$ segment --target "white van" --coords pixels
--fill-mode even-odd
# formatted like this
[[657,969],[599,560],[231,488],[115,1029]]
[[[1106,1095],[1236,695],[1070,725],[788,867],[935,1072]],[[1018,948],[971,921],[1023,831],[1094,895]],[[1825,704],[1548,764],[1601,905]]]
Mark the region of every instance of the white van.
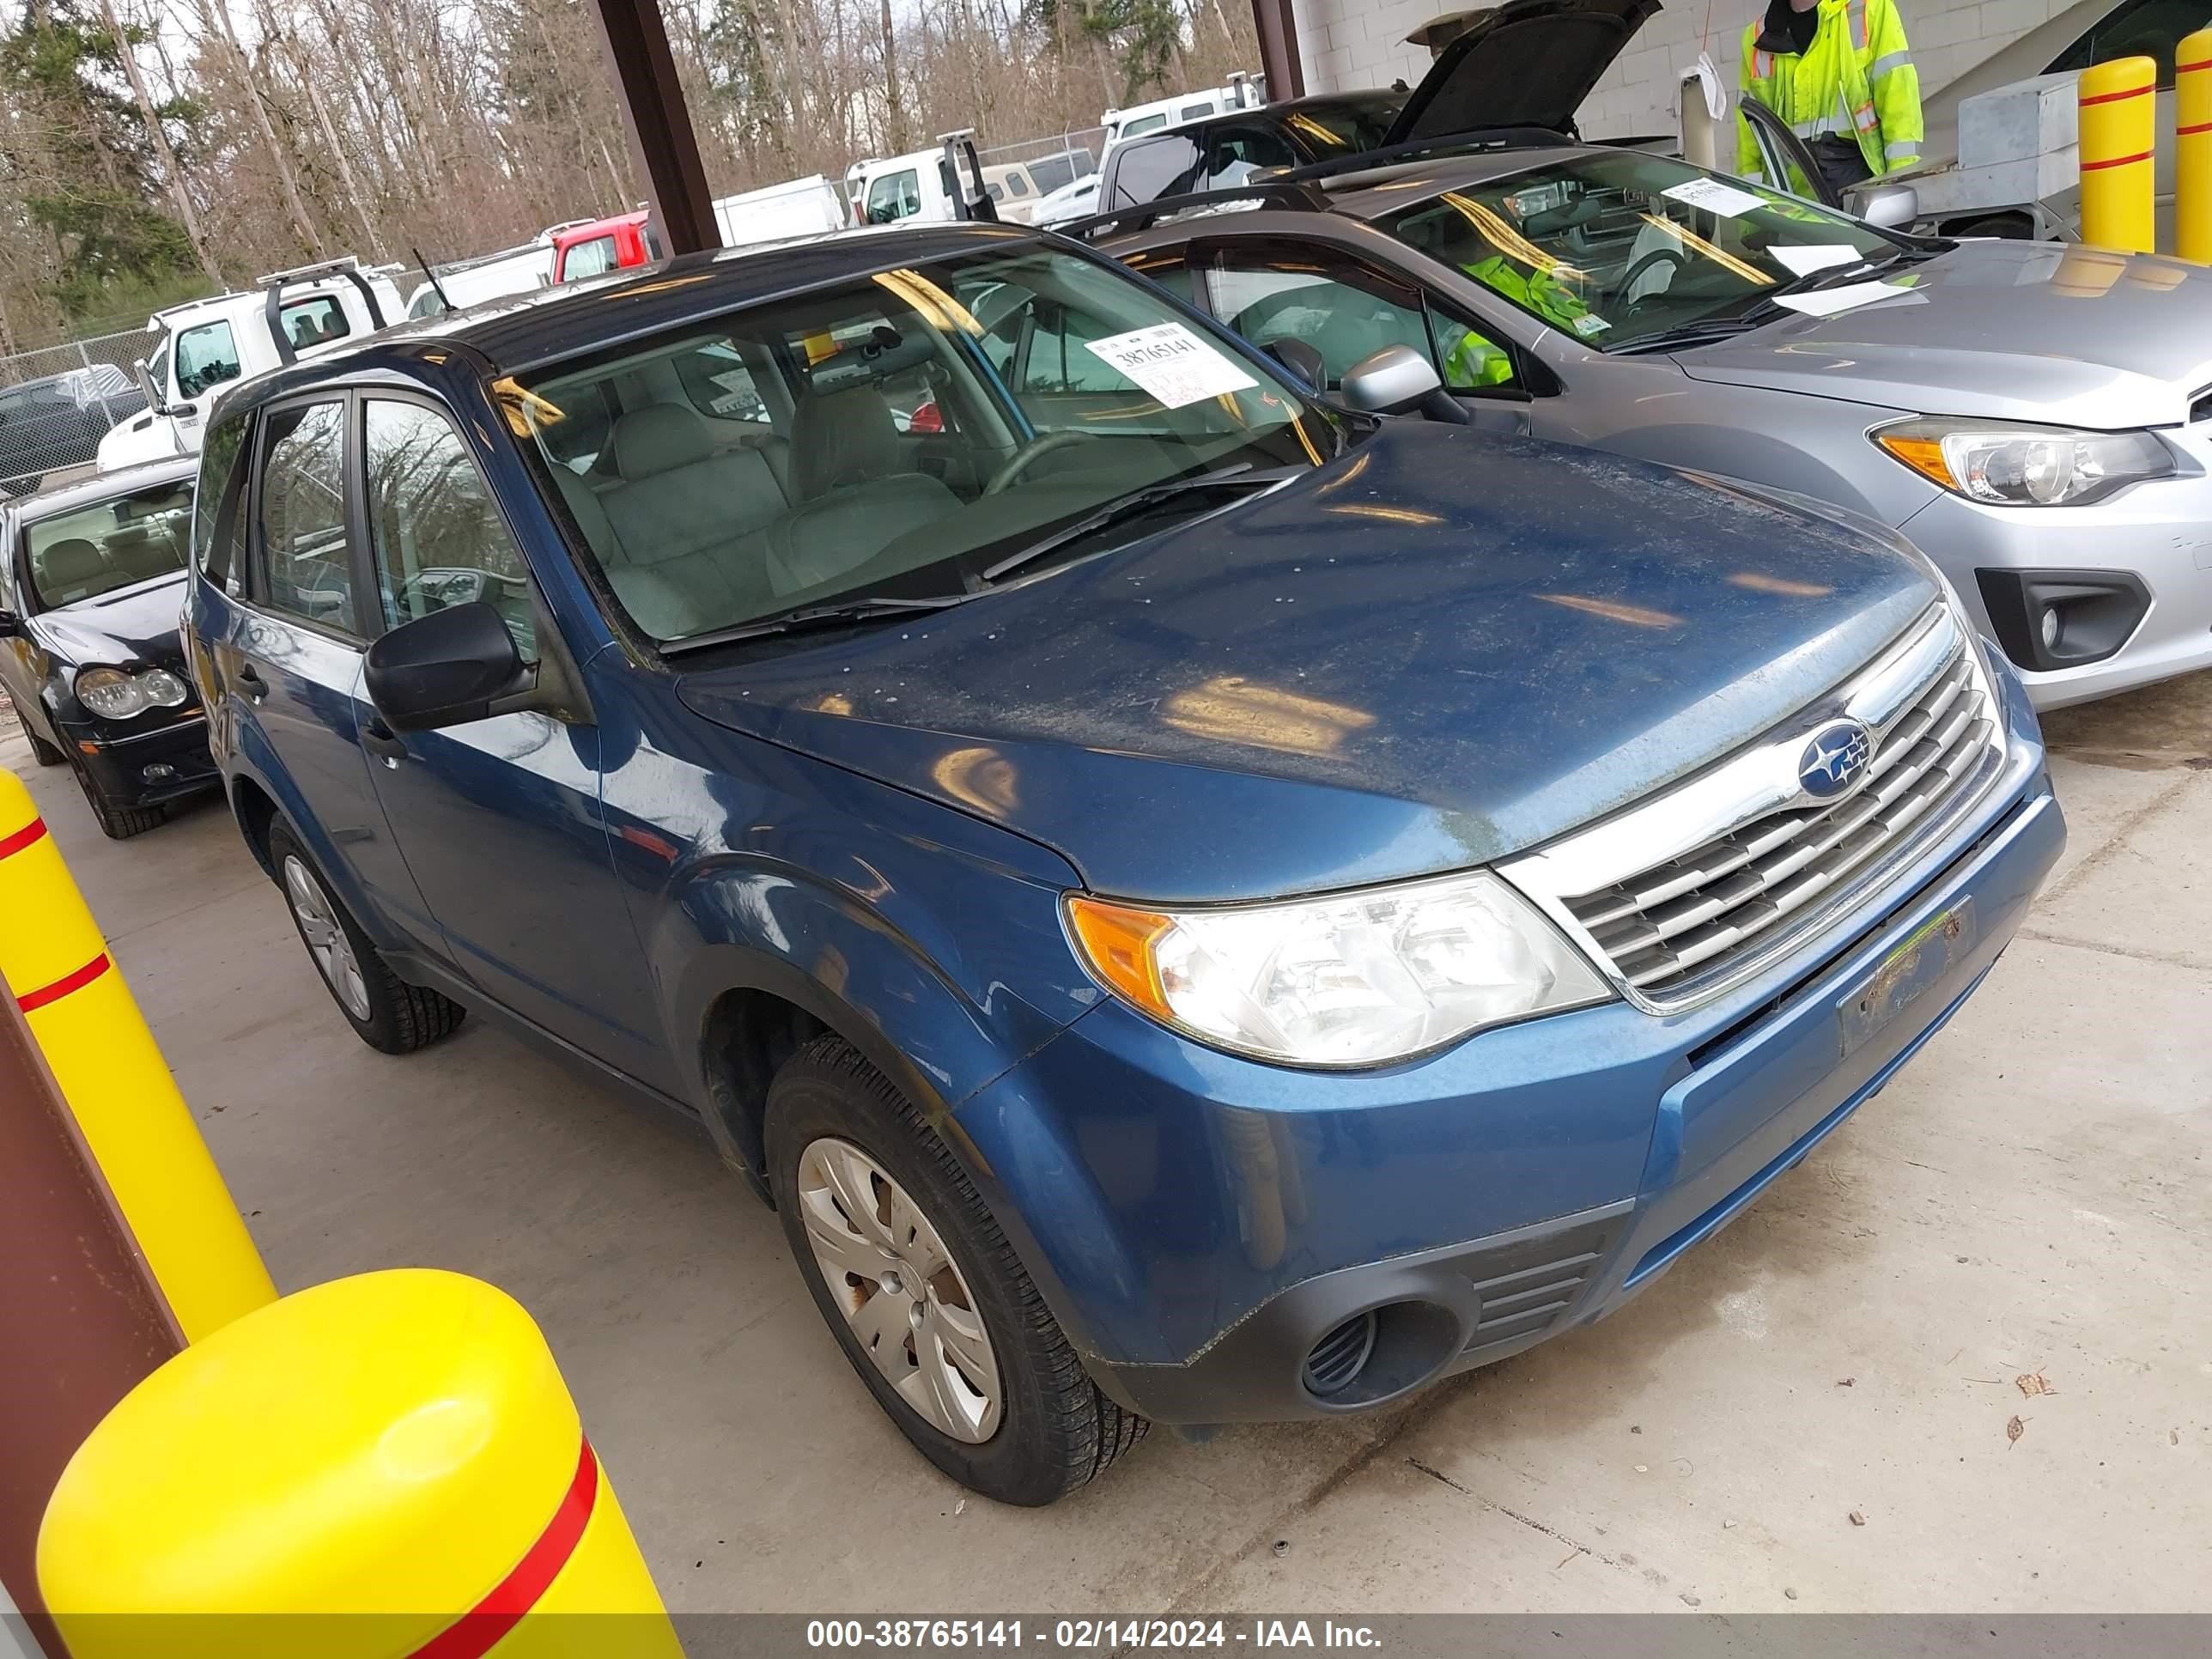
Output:
[[1106,130],[1105,145],[1109,148],[1121,140],[1241,108],[1255,107],[1265,101],[1261,82],[1240,74],[1223,87],[1179,94],[1121,109],[1107,109],[1101,120]]
[[436,315],[448,309],[463,309],[499,298],[531,292],[550,284],[552,271],[551,235],[548,231],[527,244],[483,257],[434,267],[436,283],[424,281],[410,296],[404,315],[410,319]]
[[848,222],[846,198],[830,180],[818,173],[716,199],[712,205],[722,246],[738,248],[840,229]]
[[350,257],[265,276],[253,292],[226,294],[157,312],[148,324],[152,349],[141,364],[150,384],[150,407],[112,428],[98,447],[97,465],[102,471],[198,451],[211,395],[234,381],[324,352],[399,320],[404,307],[386,269],[365,269]]

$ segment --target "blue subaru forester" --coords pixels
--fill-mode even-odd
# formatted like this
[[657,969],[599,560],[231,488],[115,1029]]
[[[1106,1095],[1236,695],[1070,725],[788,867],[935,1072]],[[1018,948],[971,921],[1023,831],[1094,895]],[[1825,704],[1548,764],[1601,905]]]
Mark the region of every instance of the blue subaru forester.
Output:
[[480,1010],[608,1081],[689,1114],[775,1204],[830,1330],[883,1407],[940,1468],[995,1498],[1048,1503],[1111,1462],[1152,1419],[1186,1425],[1362,1411],[1604,1315],[1739,1212],[1886,1082],[1968,996],[2010,938],[2064,838],[2030,708],[1923,558],[1887,534],[1744,486],[1474,430],[1424,394],[1434,420],[1335,406],[1151,283],[1049,235],[960,225],[854,234],[747,254],[696,257],[395,334],[241,386],[212,419],[198,498],[188,634],[232,806],[347,1020],[381,1050],[415,1049]]

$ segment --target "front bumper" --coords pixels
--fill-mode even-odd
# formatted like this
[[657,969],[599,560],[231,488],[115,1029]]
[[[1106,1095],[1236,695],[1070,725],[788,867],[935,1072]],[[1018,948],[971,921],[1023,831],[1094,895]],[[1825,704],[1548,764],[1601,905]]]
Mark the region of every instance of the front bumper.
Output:
[[[1109,1002],[960,1109],[980,1155],[981,1187],[1109,1394],[1157,1421],[1200,1423],[1304,1418],[1382,1406],[1452,1372],[1492,1361],[1613,1310],[1730,1218],[1881,1088],[1963,1002],[2013,936],[2064,840],[2032,720],[2016,695],[2006,773],[1966,823],[1929,848],[1846,929],[1708,1006],[1662,1018],[1617,1004],[1493,1030],[1443,1054],[1386,1073],[1315,1075],[1259,1066],[1185,1042]],[[1375,1309],[1370,1358],[1352,1385],[1324,1396],[1307,1386],[1305,1360],[1321,1337]],[[1935,924],[1945,941],[1900,989],[1882,973]]]
[[[1978,631],[1988,636],[1996,632],[1983,601],[1976,571],[2104,570],[2133,576],[2148,593],[2149,607],[2118,650],[2098,661],[2043,672],[2014,662],[2036,708],[2047,710],[2096,699],[2212,665],[2212,472],[2141,483],[2109,501],[2078,508],[2001,508],[1943,494],[1897,527],[1939,564],[1971,609]],[[2202,465],[2212,465],[2212,444],[2200,455],[2193,440],[2175,446]]]
[[115,726],[63,726],[61,736],[105,801],[119,809],[150,807],[220,787],[222,778],[210,752],[205,716],[196,710],[166,725],[146,732],[119,732]]

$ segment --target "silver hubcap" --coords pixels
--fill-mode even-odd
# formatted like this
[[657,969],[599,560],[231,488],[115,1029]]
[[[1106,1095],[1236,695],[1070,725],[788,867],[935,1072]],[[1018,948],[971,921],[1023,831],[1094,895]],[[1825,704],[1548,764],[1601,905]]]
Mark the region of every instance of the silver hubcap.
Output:
[[370,1007],[364,976],[347,933],[337,919],[335,908],[314,876],[296,856],[288,854],[283,866],[285,887],[301,932],[317,967],[337,999],[356,1019],[369,1019]]
[[1002,1384],[990,1340],[968,1285],[936,1229],[911,1195],[860,1147],[841,1139],[823,1138],[809,1144],[800,1158],[798,1187],[807,1235],[823,1280],[869,1358],[907,1402],[939,1431],[964,1443],[979,1443],[992,1437],[1001,1415]]

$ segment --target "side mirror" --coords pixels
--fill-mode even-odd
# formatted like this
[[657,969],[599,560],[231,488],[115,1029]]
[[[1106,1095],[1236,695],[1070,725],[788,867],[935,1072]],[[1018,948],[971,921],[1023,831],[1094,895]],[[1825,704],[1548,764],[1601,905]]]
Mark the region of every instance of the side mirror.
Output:
[[1469,417],[1443,388],[1435,367],[1425,356],[1405,344],[1385,346],[1352,366],[1343,376],[1340,396],[1352,408],[1374,413],[1407,413],[1417,410],[1431,419],[1458,424],[1468,424]]
[[1326,390],[1327,372],[1325,361],[1319,350],[1306,341],[1287,337],[1268,342],[1264,349],[1312,390],[1318,392]]
[[132,367],[133,377],[138,389],[145,398],[147,408],[155,413],[162,412],[162,398],[160,390],[154,385],[148,362],[143,360],[136,360]]
[[389,631],[370,645],[364,659],[364,678],[372,702],[396,732],[431,730],[486,719],[532,690],[535,680],[499,611],[489,603],[477,602],[441,609]]
[[1898,229],[1912,223],[1921,216],[1917,188],[1905,185],[1876,185],[1857,197],[1855,206],[1856,216],[1872,226]]

